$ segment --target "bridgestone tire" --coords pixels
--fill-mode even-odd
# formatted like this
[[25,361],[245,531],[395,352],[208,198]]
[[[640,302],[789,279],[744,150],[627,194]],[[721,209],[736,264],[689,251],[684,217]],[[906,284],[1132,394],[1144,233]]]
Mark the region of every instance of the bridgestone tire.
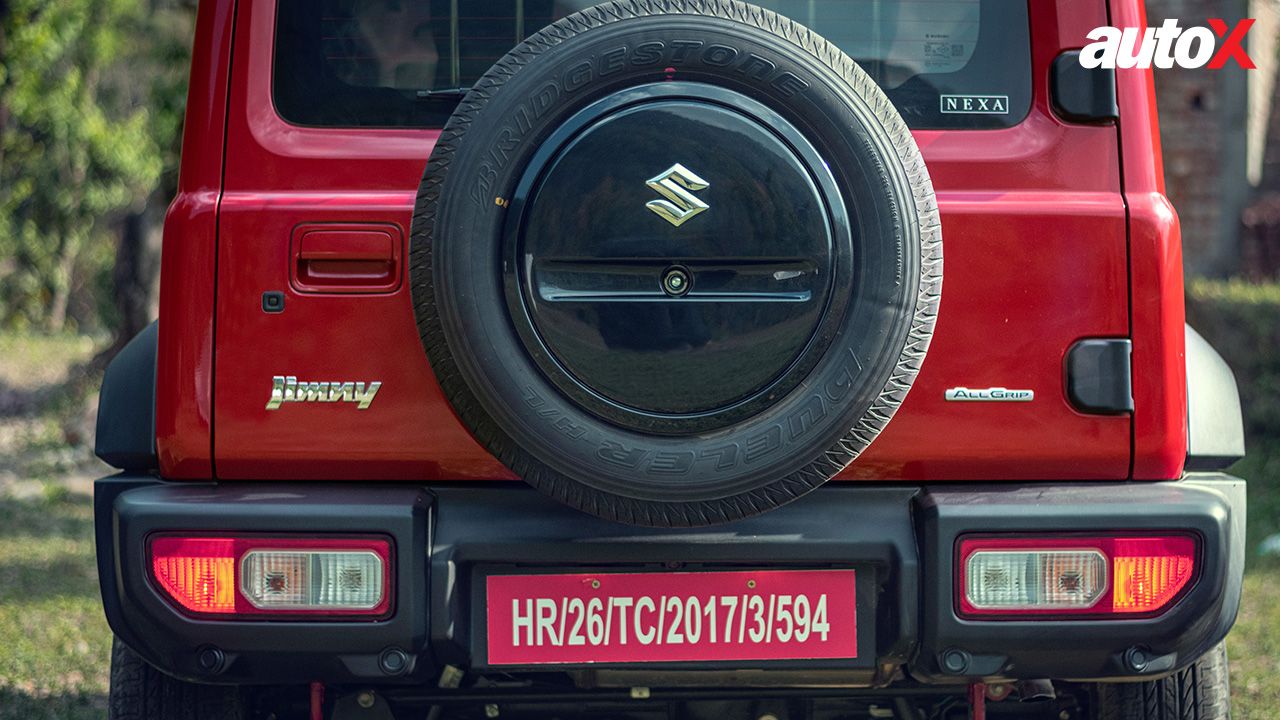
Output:
[[242,720],[247,717],[239,688],[232,687],[196,684],[183,681],[160,672],[118,640],[114,640],[112,648],[109,699],[109,720]]
[[[884,428],[903,401],[926,355],[938,309],[942,278],[941,231],[935,195],[919,149],[891,102],[851,58],[815,33],[777,14],[734,0],[614,0],[564,18],[531,37],[503,57],[473,86],[444,128],[426,167],[415,206],[410,254],[412,293],[421,338],[437,380],[459,417],[479,442],[526,482],[562,502],[601,518],[654,527],[711,525],[755,515],[793,501],[820,486],[854,460]],[[753,413],[707,429],[680,418],[655,418],[650,429],[629,415],[621,421],[590,410],[550,380],[507,303],[513,264],[503,245],[515,218],[513,194],[530,164],[571,118],[637,87],[656,87],[671,77],[745,98],[792,125],[821,154],[848,220],[850,271],[834,280],[823,331],[813,336],[823,349],[784,390],[754,398]],[[639,168],[626,179],[636,194],[635,214],[661,224],[644,209],[645,176]],[[733,56],[756,64],[736,69],[723,64]],[[682,56],[677,41],[708,49]],[[592,67],[609,69],[608,76],[595,77]],[[730,138],[722,151],[736,150]]]
[[1225,645],[1219,644],[1190,666],[1165,678],[1137,683],[1097,684],[1097,720],[1231,720],[1228,662]]

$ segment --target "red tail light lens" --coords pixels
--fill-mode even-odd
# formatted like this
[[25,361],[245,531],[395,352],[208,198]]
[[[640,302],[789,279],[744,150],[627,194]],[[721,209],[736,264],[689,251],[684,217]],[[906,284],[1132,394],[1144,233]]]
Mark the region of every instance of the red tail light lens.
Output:
[[154,538],[150,545],[152,577],[159,590],[184,611],[204,615],[301,615],[338,617],[387,615],[391,601],[391,544],[385,539],[229,537],[186,537],[165,535]]
[[155,580],[163,591],[183,608],[196,613],[229,613],[235,610],[235,568],[234,541],[229,539],[162,537],[152,543],[152,568]]
[[968,538],[960,540],[957,594],[960,614],[965,617],[994,618],[1033,615],[1152,615],[1167,609],[1193,579],[1195,569],[1196,541],[1188,535],[1155,537],[1039,537]]

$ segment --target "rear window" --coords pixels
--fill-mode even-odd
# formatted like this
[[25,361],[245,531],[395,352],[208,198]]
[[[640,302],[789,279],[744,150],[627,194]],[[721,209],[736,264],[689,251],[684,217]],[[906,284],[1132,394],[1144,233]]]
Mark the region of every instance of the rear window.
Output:
[[[371,127],[442,127],[464,91],[515,44],[558,18],[594,4],[599,0],[279,0],[272,95],[278,111],[288,122],[308,126]],[[919,129],[978,129],[1011,127],[1024,119],[1032,103],[1027,0],[755,0],[759,4],[816,29],[858,61],[888,95],[911,127]]]

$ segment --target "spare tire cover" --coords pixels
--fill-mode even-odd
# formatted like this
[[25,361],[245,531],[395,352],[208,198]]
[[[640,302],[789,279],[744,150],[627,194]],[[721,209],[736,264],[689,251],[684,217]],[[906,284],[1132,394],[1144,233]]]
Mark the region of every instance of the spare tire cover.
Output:
[[902,119],[875,83],[843,52],[803,26],[762,8],[731,0],[616,0],[565,17],[514,48],[474,84],[445,127],[423,174],[412,226],[411,281],[417,322],[434,374],[457,414],[479,442],[528,483],[575,508],[611,520],[650,526],[691,526],[724,522],[768,511],[814,490],[851,462],[887,424],[912,384],[929,344],[941,290],[941,236],[935,196],[922,157]]

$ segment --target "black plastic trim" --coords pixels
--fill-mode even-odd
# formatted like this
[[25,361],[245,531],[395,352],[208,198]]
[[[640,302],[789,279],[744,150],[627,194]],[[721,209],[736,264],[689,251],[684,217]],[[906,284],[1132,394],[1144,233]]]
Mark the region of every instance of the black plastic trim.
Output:
[[95,434],[95,455],[111,466],[133,472],[152,472],[159,468],[155,428],[155,389],[158,323],[152,322],[126,345],[112,360],[105,371],[100,392]]
[[1188,403],[1188,451],[1185,468],[1190,471],[1209,471],[1225,469],[1245,455],[1245,438],[1240,396],[1234,376],[1230,368],[1217,352],[1188,324],[1185,329]]
[[1119,111],[1116,96],[1116,79],[1114,69],[1086,68],[1080,62],[1081,50],[1065,51],[1056,57],[1051,67],[1051,98],[1054,111],[1065,120],[1077,123],[1106,123],[1118,119]]
[[717,664],[655,663],[632,669],[652,670],[700,668],[707,670],[768,667],[775,669],[842,669],[850,681],[873,682],[877,666],[905,664],[917,639],[919,565],[910,508],[918,486],[841,487],[829,485],[769,514],[720,526],[672,530],[636,528],[587,516],[515,484],[488,488],[437,488],[437,521],[431,575],[456,579],[447,589],[433,581],[432,612],[432,641],[439,663],[480,666],[485,658],[481,620],[468,612],[483,590],[483,576],[497,569],[554,572],[570,568],[633,571],[685,569],[853,567],[857,572],[859,658],[852,661]]
[[[1014,487],[991,485],[938,486],[927,488],[919,504],[924,576],[932,580],[923,584],[922,644],[910,669],[912,676],[927,682],[968,682],[976,678],[1048,678],[1074,680],[1137,680],[1165,674],[1188,665],[1223,639],[1234,622],[1239,603],[1244,567],[1245,482],[1225,475],[1191,475],[1180,481],[1153,483],[1105,483],[1039,484]],[[1201,541],[1197,580],[1163,616],[1118,620],[1082,619],[972,620],[959,618],[954,606],[956,541],[962,535],[982,533],[1129,533],[1145,531],[1195,533]],[[1148,660],[1141,672],[1125,662],[1126,655],[1134,647],[1142,649]],[[968,658],[959,672],[945,669],[948,653]]]
[[[1224,475],[1198,475],[1163,483],[958,484],[942,486],[833,483],[764,516],[707,528],[662,530],[627,526],[587,516],[516,482],[420,486],[355,483],[180,484],[122,475],[98,481],[94,491],[99,573],[106,614],[113,631],[153,665],[178,676],[205,682],[272,684],[308,682],[433,684],[443,664],[484,670],[483,616],[476,612],[487,572],[626,571],[692,569],[853,567],[859,572],[859,658],[853,661],[697,665],[711,683],[729,681],[713,671],[769,667],[780,677],[838,677],[841,684],[872,685],[889,682],[899,666],[926,683],[962,683],[978,678],[1132,679],[1156,676],[1189,664],[1223,638],[1236,618],[1244,565],[1244,482]],[[249,622],[196,620],[176,612],[147,582],[145,539],[151,532],[163,531],[386,534],[396,541],[396,613],[385,621]],[[1198,579],[1169,612],[1155,618],[986,621],[960,619],[953,608],[955,539],[967,533],[1139,532],[1160,530],[1195,533],[1202,540]],[[407,670],[384,671],[379,658],[393,649],[408,655]],[[689,663],[626,667],[625,672],[689,672]],[[203,669],[198,658],[213,647],[226,659],[214,670]],[[1125,663],[1136,647],[1148,661],[1140,671]]]
[[[351,484],[235,484],[166,483],[123,475],[97,481],[95,488],[95,523],[99,577],[107,620],[117,636],[150,663],[176,676],[201,682],[259,684],[308,682],[317,679],[334,682],[380,681],[421,682],[433,676],[434,669],[427,658],[426,553],[410,550],[429,547],[430,494],[421,487]],[[238,621],[197,619],[184,615],[162,598],[149,582],[145,547],[150,534],[173,531],[197,533],[279,533],[389,535],[396,544],[393,593],[394,614],[389,619]],[[409,657],[408,669],[391,678],[379,666],[380,655],[391,647],[403,650]],[[222,652],[226,659],[215,675],[204,670],[198,660],[199,651],[212,647]]]
[[1134,411],[1131,364],[1132,342],[1128,339],[1089,339],[1078,341],[1069,349],[1066,360],[1067,393],[1072,405],[1081,412],[1099,414],[1122,414]]

